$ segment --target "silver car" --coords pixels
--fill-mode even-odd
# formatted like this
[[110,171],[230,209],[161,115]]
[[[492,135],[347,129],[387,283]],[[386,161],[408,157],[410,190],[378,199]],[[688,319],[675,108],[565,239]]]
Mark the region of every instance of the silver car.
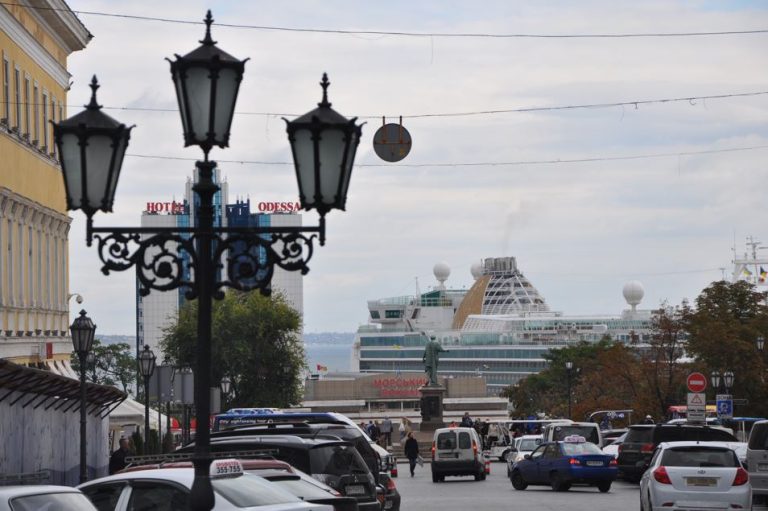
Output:
[[643,511],[663,510],[700,509],[705,508],[709,510],[730,509],[751,509],[752,493],[748,474],[741,464],[734,450],[725,443],[685,441],[662,443],[655,450],[649,466],[640,480],[640,504]]
[[88,499],[77,489],[63,486],[9,486],[0,488],[0,511],[44,511],[48,510],[65,511],[97,511]]

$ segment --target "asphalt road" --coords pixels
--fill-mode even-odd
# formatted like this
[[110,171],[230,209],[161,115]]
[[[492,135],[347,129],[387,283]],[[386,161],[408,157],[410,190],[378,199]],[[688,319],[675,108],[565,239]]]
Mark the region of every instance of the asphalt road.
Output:
[[602,494],[596,488],[574,486],[569,491],[557,493],[544,486],[530,486],[524,491],[515,491],[506,476],[506,466],[498,461],[491,464],[491,473],[485,481],[476,481],[471,477],[448,477],[444,483],[432,483],[429,465],[425,464],[423,468],[416,466],[416,477],[410,478],[407,464],[398,464],[400,476],[394,480],[402,498],[401,511],[491,511],[513,509],[540,511],[604,511],[637,511],[639,507],[639,494],[638,485],[615,481],[609,493]]

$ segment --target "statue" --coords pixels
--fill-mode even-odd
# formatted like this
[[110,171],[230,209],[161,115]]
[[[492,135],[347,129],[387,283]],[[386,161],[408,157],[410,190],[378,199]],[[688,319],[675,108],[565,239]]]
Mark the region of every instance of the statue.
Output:
[[437,373],[439,360],[439,353],[447,351],[437,342],[435,336],[429,336],[425,349],[423,357],[423,361],[428,378],[427,386],[435,386],[439,385],[437,377]]

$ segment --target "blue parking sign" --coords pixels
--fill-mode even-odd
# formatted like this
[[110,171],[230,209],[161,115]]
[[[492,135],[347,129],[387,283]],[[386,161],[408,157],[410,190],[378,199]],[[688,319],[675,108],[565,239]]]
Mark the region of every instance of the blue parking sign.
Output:
[[718,399],[716,402],[717,414],[719,418],[733,418],[733,399]]

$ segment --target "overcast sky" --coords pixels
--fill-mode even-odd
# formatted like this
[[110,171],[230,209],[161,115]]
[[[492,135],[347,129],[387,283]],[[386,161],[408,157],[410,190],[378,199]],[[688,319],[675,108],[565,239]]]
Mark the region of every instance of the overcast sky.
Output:
[[[725,269],[730,274],[734,242],[741,254],[747,234],[768,243],[767,149],[582,163],[409,167],[404,164],[521,162],[685,153],[768,145],[768,95],[605,108],[404,119],[413,139],[412,153],[400,164],[354,168],[346,211],[328,215],[327,245],[316,250],[304,283],[305,331],[353,331],[367,320],[367,299],[416,293],[416,276],[423,291],[433,285],[432,265],[443,260],[452,268],[449,287],[471,286],[470,264],[487,257],[512,256],[553,308],[570,314],[619,313],[625,306],[621,291],[624,283],[635,278],[645,285],[644,309],[693,298]],[[212,34],[223,50],[248,61],[236,109],[241,112],[304,114],[320,100],[320,75],[328,71],[332,106],[347,117],[369,115],[356,161],[361,164],[382,163],[372,150],[372,136],[384,116],[396,123],[396,116],[590,104],[768,91],[768,34],[699,37],[593,38],[461,38],[307,33],[215,27]],[[442,33],[553,34],[693,32],[768,29],[768,7],[764,2],[704,1],[408,1],[369,2],[328,0],[279,2],[115,1],[68,0],[71,9],[200,21],[210,7],[217,22],[281,27]],[[97,16],[83,13],[79,16],[94,36],[86,49],[69,57],[74,83],[68,98],[71,116],[88,100],[90,75],[99,75],[99,102],[108,107],[176,108],[167,57],[192,51],[204,34],[204,26]],[[84,215],[75,211],[70,238],[70,289],[85,296],[84,306],[104,334],[135,334],[135,297],[132,271],[103,277],[95,248],[85,248]],[[193,162],[126,157],[112,215],[96,215],[96,225],[138,225],[145,202],[180,199]],[[284,124],[278,116],[236,115],[229,149],[212,151],[212,159],[291,162]],[[199,158],[198,148],[184,149],[179,113],[108,110],[125,124],[135,124],[129,154]],[[297,200],[297,186],[291,165],[219,164],[229,183],[230,199],[249,196],[253,202]],[[313,212],[304,215],[305,224],[317,222]]]

